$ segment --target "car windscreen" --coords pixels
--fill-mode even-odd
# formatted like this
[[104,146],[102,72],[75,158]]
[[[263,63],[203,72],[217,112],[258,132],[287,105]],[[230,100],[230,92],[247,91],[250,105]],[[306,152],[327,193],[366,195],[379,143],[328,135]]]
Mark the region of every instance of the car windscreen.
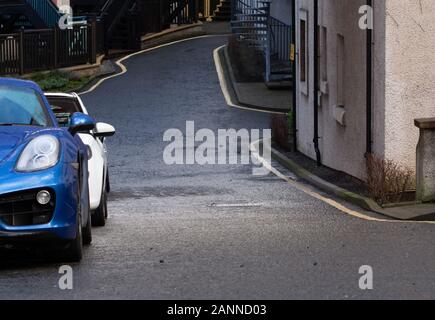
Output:
[[40,126],[45,127],[50,124],[50,119],[39,94],[34,89],[22,87],[0,85],[0,125],[17,125]]
[[51,106],[51,108],[57,119],[59,126],[64,127],[69,127],[70,119],[73,114],[77,112],[82,112],[81,108],[78,101],[74,98],[62,97],[54,97],[48,96],[47,99]]

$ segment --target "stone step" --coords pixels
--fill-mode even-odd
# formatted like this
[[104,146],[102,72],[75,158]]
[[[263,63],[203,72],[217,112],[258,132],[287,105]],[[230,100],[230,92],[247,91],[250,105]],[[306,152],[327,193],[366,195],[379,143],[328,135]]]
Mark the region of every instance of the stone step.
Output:
[[240,17],[244,18],[243,17],[247,18],[258,17],[263,17],[265,18],[269,16],[265,13],[253,13],[251,14],[235,14],[236,17]]
[[231,20],[231,17],[230,16],[222,15],[213,15],[212,17],[212,21],[225,22],[227,22]]
[[233,26],[232,29],[235,30],[252,30],[254,34],[255,31],[266,31],[269,29],[266,27],[254,27],[238,26]]
[[293,82],[291,81],[268,81],[270,82],[265,82],[265,86],[266,85],[268,89],[273,90],[289,90],[293,88]]

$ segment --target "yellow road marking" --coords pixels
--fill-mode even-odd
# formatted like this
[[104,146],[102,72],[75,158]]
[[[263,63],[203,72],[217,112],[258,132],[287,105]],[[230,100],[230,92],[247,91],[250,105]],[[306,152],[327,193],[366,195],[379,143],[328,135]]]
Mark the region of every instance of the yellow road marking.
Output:
[[[259,155],[256,145],[261,141],[256,141],[251,144],[251,149],[254,155],[261,164],[271,172],[297,189],[351,216],[368,221],[379,222],[425,224],[435,224],[435,221],[409,221],[391,220],[375,218],[360,212],[351,209],[341,204],[336,201],[310,189],[306,186],[285,176]],[[213,37],[218,37],[223,35],[204,35],[175,41],[150,48],[133,53],[117,60],[116,64],[121,68],[121,72],[101,79],[87,91],[80,93],[82,95],[95,91],[101,84],[108,80],[125,74],[128,70],[121,62],[125,61],[130,58],[144,53],[149,52],[165,47],[180,43],[202,38]],[[215,64],[219,79],[220,85],[224,95],[227,104],[231,107],[237,108],[249,111],[258,112],[277,114],[283,114],[278,112],[248,108],[235,104],[231,100],[227,85],[224,79],[222,67],[219,60],[218,51],[226,46],[221,46],[213,51]]]
[[291,179],[280,172],[275,168],[267,160],[260,156],[259,151],[258,144],[262,141],[260,140],[251,143],[251,150],[255,158],[267,169],[275,175],[280,178],[284,180],[289,184],[312,197],[321,201],[335,208],[344,213],[356,218],[374,222],[402,223],[425,224],[435,224],[435,221],[409,221],[393,220],[383,219],[372,217],[361,212],[351,209],[340,203],[331,198],[325,196],[311,189],[307,186],[301,183]]
[[219,80],[220,86],[227,104],[230,107],[236,108],[244,110],[258,112],[274,114],[286,114],[283,112],[272,111],[250,108],[241,106],[232,101],[228,86],[225,80],[224,72],[221,63],[219,56],[219,50],[220,50],[226,46],[227,45],[222,45],[224,46],[219,47],[214,50],[213,54],[215,65]]
[[146,49],[133,53],[121,58],[114,63],[119,66],[122,72],[112,75],[111,75],[101,79],[94,85],[89,89],[83,92],[79,93],[79,95],[84,95],[92,92],[100,86],[101,84],[110,79],[121,76],[128,71],[125,65],[121,64],[132,57],[156,50],[162,48],[176,44],[193,40],[210,37],[220,37],[224,35],[201,35],[203,36],[198,36],[180,40],[175,41],[167,43],[150,48]]

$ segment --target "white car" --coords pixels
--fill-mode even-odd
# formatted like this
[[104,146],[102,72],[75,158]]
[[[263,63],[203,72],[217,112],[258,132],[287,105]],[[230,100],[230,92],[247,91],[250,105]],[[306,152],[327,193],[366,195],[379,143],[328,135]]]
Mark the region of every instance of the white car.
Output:
[[[109,124],[103,123],[96,123],[95,129],[87,134],[79,134],[80,137],[84,144],[88,146],[89,154],[89,186],[90,208],[92,212],[92,226],[104,226],[108,217],[107,202],[107,195],[110,190],[109,173],[107,159],[107,151],[105,143],[105,138],[115,135],[115,128]],[[80,97],[74,93],[70,94],[60,93],[46,93],[45,95],[52,108],[52,109],[58,120],[60,126],[64,127],[68,126],[70,117],[74,112],[81,112],[88,115],[89,114]]]

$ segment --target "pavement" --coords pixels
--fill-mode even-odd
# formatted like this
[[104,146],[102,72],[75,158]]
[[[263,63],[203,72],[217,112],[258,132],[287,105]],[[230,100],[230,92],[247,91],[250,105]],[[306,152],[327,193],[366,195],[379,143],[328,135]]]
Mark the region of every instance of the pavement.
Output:
[[[340,186],[331,181],[327,178],[323,179],[319,174],[319,169],[314,167],[304,166],[303,162],[308,160],[298,157],[291,157],[274,148],[271,149],[272,158],[287,169],[294,173],[297,177],[326,192],[334,195],[365,210],[378,214],[390,219],[395,219],[405,221],[435,221],[435,203],[429,203],[413,202],[393,203],[382,206],[372,199],[363,194],[361,191],[350,191],[350,188]],[[326,167],[321,167],[324,176],[326,171],[329,177],[335,177],[338,173],[333,170]]]
[[[108,141],[112,191],[109,203],[109,218],[107,227],[94,229],[94,243],[86,249],[83,262],[72,265],[74,276],[74,289],[62,291],[58,287],[60,264],[45,261],[33,256],[33,251],[1,259],[0,267],[0,299],[313,299],[435,299],[435,251],[433,247],[435,226],[424,223],[395,223],[370,221],[353,217],[291,185],[275,175],[260,177],[252,176],[252,165],[165,165],[162,154],[167,145],[162,138],[167,128],[178,128],[185,132],[185,120],[193,120],[197,129],[269,128],[270,114],[227,107],[222,93],[213,60],[213,49],[226,44],[226,37],[211,37],[184,42],[132,57],[124,62],[129,71],[124,75],[108,80],[92,92],[83,96],[85,104],[96,119],[111,123],[117,128],[117,135]],[[363,265],[372,266],[374,274],[374,290],[359,289],[359,268]],[[272,163],[285,176],[292,176],[292,172]]]
[[244,107],[260,110],[267,110],[282,113],[286,113],[290,111],[292,107],[292,90],[272,90],[268,89],[264,82],[243,82],[237,80],[234,74],[231,61],[228,52],[227,47],[222,47],[219,51],[218,57],[219,57],[218,63],[220,63],[223,71],[224,70],[225,74],[224,78],[228,87],[233,88],[231,90],[234,94],[235,103]]
[[221,21],[214,22],[210,22],[204,21],[203,24],[203,29],[206,34],[211,35],[222,35],[226,34],[228,35],[232,34],[231,25],[227,22],[219,22]]
[[173,26],[160,32],[156,33],[150,33],[145,35],[141,37],[141,48],[142,50],[155,47],[163,44],[168,43],[187,38],[199,36],[205,34],[203,22],[196,22],[198,23],[186,24],[188,25]]
[[[435,203],[407,203],[391,204],[387,207],[380,206],[372,199],[360,194],[350,191],[324,180],[315,174],[306,170],[299,164],[284,155],[277,150],[273,149],[271,154],[281,165],[297,174],[297,176],[307,181],[311,184],[346,201],[350,202],[364,210],[379,214],[385,217],[405,221],[435,221]],[[242,82],[237,80],[234,74],[231,59],[226,45],[218,49],[216,62],[222,71],[222,80],[227,90],[231,104],[235,104],[248,109],[257,110],[263,110],[280,113],[287,113],[292,107],[292,90],[271,90],[267,88],[263,82]]]

